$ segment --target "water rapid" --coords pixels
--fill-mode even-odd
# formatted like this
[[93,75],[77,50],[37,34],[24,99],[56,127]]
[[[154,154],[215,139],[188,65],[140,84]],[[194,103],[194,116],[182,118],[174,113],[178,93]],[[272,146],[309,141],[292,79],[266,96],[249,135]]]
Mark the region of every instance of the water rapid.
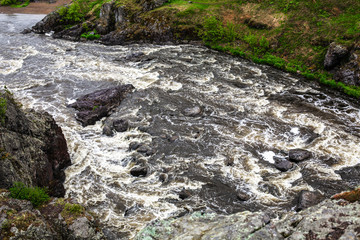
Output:
[[[0,85],[5,85],[26,108],[33,108],[50,112],[62,128],[68,144],[73,165],[66,170],[66,195],[76,199],[87,206],[98,215],[107,228],[126,239],[133,238],[136,233],[150,221],[207,209],[226,214],[247,210],[264,210],[276,213],[293,209],[296,197],[301,190],[318,190],[326,194],[348,188],[351,184],[343,180],[339,170],[360,164],[360,105],[355,101],[330,91],[322,89],[316,84],[266,66],[262,66],[198,46],[188,45],[145,45],[105,46],[88,42],[71,42],[33,34],[25,35],[18,33],[42,19],[42,15],[0,15]],[[83,127],[75,119],[75,110],[66,106],[80,96],[100,89],[131,83],[136,89],[134,93],[124,100],[111,116],[91,126]],[[297,148],[305,149],[312,152],[314,158],[298,165],[284,173],[274,167],[275,158],[286,158],[288,151]],[[123,119],[129,122],[130,128],[111,137],[102,134],[103,127],[109,119]],[[138,165],[147,168],[146,177],[134,177],[129,171]],[[239,194],[245,194],[249,198],[246,202],[239,200]]]

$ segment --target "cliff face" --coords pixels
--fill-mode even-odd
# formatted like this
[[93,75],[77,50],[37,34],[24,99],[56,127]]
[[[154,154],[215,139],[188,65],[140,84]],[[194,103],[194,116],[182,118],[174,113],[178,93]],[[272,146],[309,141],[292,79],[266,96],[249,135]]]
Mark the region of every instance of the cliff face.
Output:
[[64,169],[71,164],[65,139],[61,129],[47,112],[36,112],[32,110],[22,111],[10,94],[6,92],[0,92],[0,98],[5,100],[5,106],[6,110],[2,117],[3,121],[0,125],[0,188],[8,188],[12,186],[13,182],[22,182],[29,186],[33,186],[48,187],[50,195],[55,196],[62,196],[66,193],[63,184],[65,178]]

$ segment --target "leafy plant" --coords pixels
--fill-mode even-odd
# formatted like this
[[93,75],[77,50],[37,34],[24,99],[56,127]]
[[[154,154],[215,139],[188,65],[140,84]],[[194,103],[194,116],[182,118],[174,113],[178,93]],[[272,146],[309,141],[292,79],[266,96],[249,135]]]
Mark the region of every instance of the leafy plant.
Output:
[[[98,34],[97,33],[95,29],[93,31],[84,33],[80,36],[83,38],[87,38],[85,39],[92,40],[98,39],[102,36]],[[98,106],[94,106],[95,110]]]
[[16,4],[17,0],[1,0],[0,3],[0,5],[4,6],[13,5],[11,4]]
[[3,126],[5,123],[5,116],[7,108],[7,99],[2,97],[0,97],[0,121]]
[[35,208],[50,200],[50,198],[46,192],[45,188],[36,187],[32,188],[33,187],[27,187],[24,183],[18,182],[13,183],[13,187],[9,189],[10,193],[10,197],[23,200],[29,200]]

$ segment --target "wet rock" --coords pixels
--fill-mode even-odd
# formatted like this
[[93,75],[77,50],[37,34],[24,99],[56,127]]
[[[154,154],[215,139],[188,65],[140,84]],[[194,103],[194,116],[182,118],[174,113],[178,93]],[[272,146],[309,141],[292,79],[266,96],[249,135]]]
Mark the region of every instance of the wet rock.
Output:
[[168,175],[165,173],[161,173],[159,176],[159,180],[162,182],[167,182],[168,178]]
[[298,198],[296,210],[299,211],[303,210],[307,208],[315,205],[324,200],[324,196],[320,193],[316,191],[308,191],[304,190],[302,191],[301,191]]
[[0,187],[3,188],[8,188],[12,186],[14,182],[22,182],[29,186],[35,186],[48,187],[50,195],[55,196],[63,196],[65,192],[63,185],[65,178],[64,169],[71,164],[71,162],[67,147],[66,141],[61,129],[56,123],[54,119],[46,112],[36,112],[32,110],[22,111],[10,94],[6,93],[0,92],[0,97],[7,98],[7,107],[4,124],[0,124]]
[[23,34],[28,34],[32,32],[32,29],[28,28],[26,28],[20,33]]
[[346,167],[339,170],[336,170],[335,173],[339,174],[343,180],[349,183],[350,187],[355,188],[359,186],[360,180],[360,164],[350,167]]
[[311,158],[312,154],[309,151],[301,149],[293,149],[289,151],[289,160],[297,163],[308,159]]
[[109,126],[104,126],[103,130],[103,134],[107,136],[113,136],[114,134],[113,129]]
[[129,145],[129,151],[137,150],[141,145],[141,143],[137,142],[131,142]]
[[278,158],[274,158],[275,162],[275,165],[274,166],[279,170],[283,172],[285,172],[291,169],[292,167],[293,169],[294,164],[291,162],[285,159]]
[[60,38],[73,41],[79,41],[81,37],[81,34],[85,32],[85,29],[83,29],[82,25],[76,25],[58,32],[56,32],[52,35],[54,39],[55,38]]
[[201,115],[202,111],[202,108],[198,106],[196,106],[191,108],[187,108],[184,110],[184,114],[185,116],[194,117]]
[[248,193],[244,191],[237,191],[237,199],[241,201],[248,201],[251,197],[252,196]]
[[327,52],[325,56],[324,64],[324,68],[328,70],[330,70],[334,68],[335,66],[339,65],[342,60],[349,54],[349,52],[347,48],[338,44],[334,42],[332,42],[329,47]]
[[191,196],[191,192],[188,190],[184,188],[180,191],[179,196],[179,198],[183,200],[189,198]]
[[47,15],[39,22],[34,26],[32,27],[32,31],[36,33],[42,34],[47,33],[52,31],[56,31],[55,32],[63,30],[63,29],[59,23],[61,22],[61,16],[55,11]]
[[104,117],[108,116],[113,109],[118,106],[121,102],[127,95],[133,91],[134,87],[130,85],[122,85],[122,86],[99,90],[92,93],[86,95],[77,99],[75,103],[68,106],[74,108],[79,111],[76,115],[76,119],[80,122],[85,126],[93,124],[97,121]]
[[138,177],[145,177],[147,175],[148,171],[148,167],[142,166],[144,167],[135,167],[130,170],[130,174],[133,176]]
[[119,132],[123,132],[127,131],[127,130],[129,126],[129,125],[128,121],[122,119],[118,119],[113,122],[113,126],[115,130],[115,131]]
[[136,53],[131,53],[126,56],[125,59],[127,60],[136,62],[141,61],[142,57],[146,55],[142,52],[134,52]]

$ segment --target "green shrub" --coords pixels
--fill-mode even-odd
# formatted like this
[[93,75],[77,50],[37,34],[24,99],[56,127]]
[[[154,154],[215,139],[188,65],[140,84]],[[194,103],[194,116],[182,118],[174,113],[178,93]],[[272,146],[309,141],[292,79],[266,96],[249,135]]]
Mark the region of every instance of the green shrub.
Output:
[[84,207],[78,204],[74,204],[66,203],[64,207],[64,211],[65,211],[70,214],[76,215],[80,215],[84,213],[85,211]]
[[[98,34],[97,33],[95,29],[93,31],[84,33],[80,36],[83,38],[87,38],[85,39],[92,40],[98,39],[102,36]],[[99,106],[94,106],[95,109],[92,110],[94,110]]]
[[50,200],[50,198],[46,192],[46,189],[44,188],[37,187],[33,188],[25,186],[26,185],[20,182],[14,182],[13,187],[9,189],[10,193],[10,197],[23,200],[29,200],[35,208]]
[[5,123],[5,116],[7,108],[7,99],[5,98],[0,97],[0,122],[3,126]]
[[11,4],[16,4],[17,0],[1,0],[0,3],[0,5],[4,6],[13,5]]

